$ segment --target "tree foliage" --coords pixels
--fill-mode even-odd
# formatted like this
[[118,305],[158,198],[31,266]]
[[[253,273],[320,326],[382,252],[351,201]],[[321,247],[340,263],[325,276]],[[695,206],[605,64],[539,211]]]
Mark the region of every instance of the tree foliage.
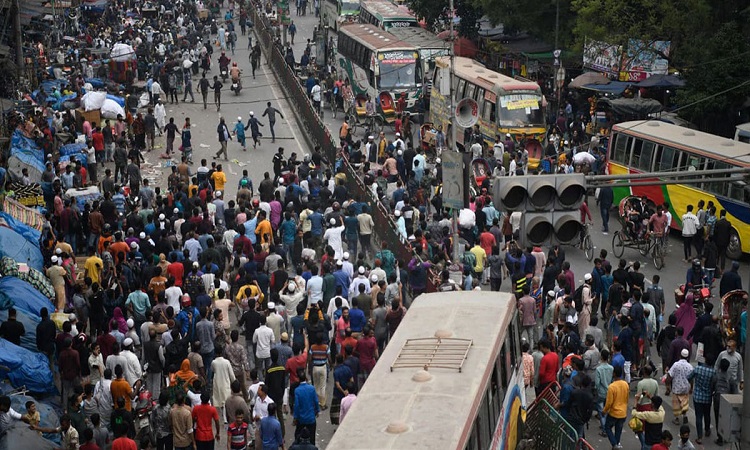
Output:
[[562,49],[571,49],[574,45],[573,28],[575,24],[575,16],[571,6],[571,0],[476,0],[487,13],[487,15],[492,22],[498,24],[502,23],[506,34],[511,35],[521,32],[528,32],[534,36],[550,44],[555,43],[555,21],[559,1],[559,21],[558,46]]
[[[437,32],[449,29],[450,23],[450,12],[448,0],[406,0],[405,3],[409,8],[420,20],[424,20],[427,25],[432,31]],[[457,16],[461,19],[456,28],[457,32],[461,36],[472,39],[477,37],[478,33],[477,23],[484,15],[480,6],[476,5],[471,0],[454,0],[454,6]]]

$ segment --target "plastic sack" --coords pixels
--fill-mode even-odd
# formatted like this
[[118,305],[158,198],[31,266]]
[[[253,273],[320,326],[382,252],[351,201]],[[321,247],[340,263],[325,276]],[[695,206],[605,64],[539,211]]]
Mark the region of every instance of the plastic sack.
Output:
[[463,228],[473,228],[476,223],[476,217],[474,212],[469,209],[462,209],[459,213],[458,224]]
[[123,97],[117,96],[111,94],[107,94],[106,98],[109,100],[112,100],[122,107],[124,108],[125,106],[125,100]]
[[101,117],[109,119],[116,119],[118,115],[125,117],[126,115],[123,107],[114,100],[107,98],[104,102],[101,108]]
[[21,347],[15,345],[4,339],[0,339],[0,375],[8,378],[13,386],[17,388],[25,386],[30,392],[43,394],[46,393],[52,394],[57,392],[49,365],[49,361],[46,355],[39,353],[35,353]]
[[148,93],[144,93],[139,97],[138,104],[138,108],[143,108],[149,105],[150,101]]
[[87,92],[81,99],[81,103],[85,111],[90,111],[97,110],[101,109],[107,98],[106,92],[98,92]]
[[137,59],[135,51],[132,46],[122,43],[115,43],[112,48],[110,55],[111,59],[117,62],[132,61]]

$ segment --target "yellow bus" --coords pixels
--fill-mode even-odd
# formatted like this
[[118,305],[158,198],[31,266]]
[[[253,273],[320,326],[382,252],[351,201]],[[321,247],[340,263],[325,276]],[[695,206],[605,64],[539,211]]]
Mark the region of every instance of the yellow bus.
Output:
[[328,450],[359,450],[415,449],[456,450],[514,450],[522,436],[526,399],[523,376],[519,314],[514,297],[508,293],[470,291],[423,294],[416,298],[384,350],[348,412],[327,446]]
[[[454,86],[456,103],[468,97],[477,102],[479,115],[478,124],[486,143],[491,145],[497,135],[504,136],[509,133],[516,144],[524,142],[529,154],[529,168],[533,169],[537,167],[542,156],[546,130],[544,108],[546,104],[539,85],[535,82],[521,81],[490,70],[477,61],[463,57],[454,57]],[[444,130],[448,130],[452,116],[450,109],[450,57],[439,57],[435,59],[436,65],[430,100],[430,120],[436,125],[442,125]],[[463,130],[456,130],[457,143],[460,148],[464,147]]]
[[[671,171],[720,170],[750,167],[750,144],[745,143],[655,120],[625,122],[614,125],[610,134],[607,165],[609,173],[613,175]],[[698,200],[712,201],[718,213],[723,209],[732,225],[727,256],[735,260],[750,252],[750,198],[746,190],[746,182],[721,180],[732,175],[728,174],[707,176],[705,183],[685,185],[678,184],[649,186],[623,187],[613,186],[616,202],[629,195],[645,196],[657,205],[668,201],[673,219],[670,227],[681,230],[681,217],[686,211],[687,205],[693,205],[695,212]]]

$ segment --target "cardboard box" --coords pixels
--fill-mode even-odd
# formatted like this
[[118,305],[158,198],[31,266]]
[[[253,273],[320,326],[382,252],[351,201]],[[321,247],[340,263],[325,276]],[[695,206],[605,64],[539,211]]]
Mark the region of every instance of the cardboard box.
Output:
[[86,112],[83,108],[79,108],[75,110],[76,112],[76,121],[78,127],[82,126],[83,122],[87,120],[93,125],[94,123],[99,124],[101,123],[101,115],[100,110],[94,110]]

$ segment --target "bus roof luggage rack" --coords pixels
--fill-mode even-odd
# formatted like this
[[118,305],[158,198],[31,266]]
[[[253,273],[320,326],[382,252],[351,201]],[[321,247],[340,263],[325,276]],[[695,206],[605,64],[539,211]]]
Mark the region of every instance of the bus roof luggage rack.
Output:
[[404,344],[396,359],[390,367],[391,372],[397,368],[422,368],[427,371],[431,368],[442,368],[456,370],[460,373],[469,351],[474,342],[470,339],[450,338],[431,337],[425,338],[408,339]]

